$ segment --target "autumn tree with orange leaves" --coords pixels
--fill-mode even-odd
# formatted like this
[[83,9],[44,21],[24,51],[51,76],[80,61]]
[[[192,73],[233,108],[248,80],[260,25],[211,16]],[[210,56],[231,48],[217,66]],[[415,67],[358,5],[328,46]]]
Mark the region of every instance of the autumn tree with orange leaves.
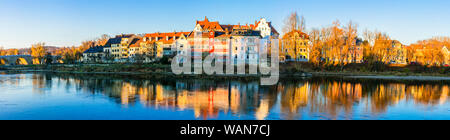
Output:
[[309,31],[309,34],[311,45],[309,45],[309,51],[310,49],[309,58],[309,62],[313,64],[314,64],[314,66],[318,67],[320,66],[322,57],[323,57],[322,52],[322,48],[324,44],[324,42],[321,31],[318,29],[312,29],[310,33]]
[[80,46],[76,47],[76,46],[67,47],[63,47],[55,51],[52,55],[55,55],[62,56],[63,62],[66,63],[71,63],[69,64],[77,63],[82,57],[83,52],[92,47],[98,46],[102,46],[106,44],[110,37],[110,36],[105,34],[100,37],[96,39],[83,41]]
[[407,59],[411,62],[419,63],[419,64],[431,66],[440,66],[444,64],[449,62],[449,54],[443,50],[444,46],[448,47],[450,44],[450,38],[448,37],[436,37],[426,40],[422,40],[410,45],[407,49],[408,54],[407,55]]
[[33,44],[31,48],[31,56],[36,59],[33,60],[35,64],[42,64],[43,60],[43,59],[45,56],[47,52],[46,51],[45,46],[44,48],[45,44],[46,43],[35,43],[37,44]]

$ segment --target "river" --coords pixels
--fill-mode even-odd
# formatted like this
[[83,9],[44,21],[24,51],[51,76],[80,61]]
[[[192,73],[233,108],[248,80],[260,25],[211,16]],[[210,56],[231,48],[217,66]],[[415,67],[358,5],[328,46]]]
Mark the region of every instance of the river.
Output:
[[450,119],[450,113],[449,86],[448,82],[394,81],[370,79],[353,79],[338,77],[315,77],[304,79],[281,79],[277,85],[271,86],[260,86],[259,81],[245,80],[219,80],[146,78],[142,79],[131,76],[85,75],[36,73],[9,73],[1,72],[0,77],[0,119],[5,120],[121,120],[396,120],[400,119],[431,120]]

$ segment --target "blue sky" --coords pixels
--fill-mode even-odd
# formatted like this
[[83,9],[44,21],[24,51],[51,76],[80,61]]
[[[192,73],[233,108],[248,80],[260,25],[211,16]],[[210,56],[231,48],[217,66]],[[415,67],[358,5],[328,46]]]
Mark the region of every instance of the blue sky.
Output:
[[7,48],[26,48],[37,42],[45,42],[49,45],[56,46],[66,46],[79,45],[81,41],[96,38],[103,34],[113,35],[123,33],[145,33],[156,32],[189,31],[193,29],[196,20],[202,20],[206,15],[211,20],[218,21],[222,24],[252,23],[260,18],[264,17],[273,22],[274,26],[281,32],[284,18],[293,10],[305,16],[307,29],[329,26],[336,18],[345,23],[351,20],[359,24],[359,34],[365,29],[384,31],[389,34],[392,38],[400,40],[403,44],[409,44],[419,40],[430,38],[434,36],[450,36],[450,1],[446,0],[0,0],[0,46]]

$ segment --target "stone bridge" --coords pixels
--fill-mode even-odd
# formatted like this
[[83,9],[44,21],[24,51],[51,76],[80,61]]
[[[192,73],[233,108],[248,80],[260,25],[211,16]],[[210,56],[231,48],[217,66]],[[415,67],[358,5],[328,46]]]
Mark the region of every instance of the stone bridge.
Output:
[[7,56],[0,56],[0,62],[1,60],[0,64],[3,65],[28,65],[33,64],[33,57],[30,55],[11,55]]
[[[32,65],[33,63],[33,57],[30,55],[10,55],[8,56],[0,56],[0,65]],[[53,62],[51,63],[59,63],[61,59],[61,57],[59,56],[52,56]]]

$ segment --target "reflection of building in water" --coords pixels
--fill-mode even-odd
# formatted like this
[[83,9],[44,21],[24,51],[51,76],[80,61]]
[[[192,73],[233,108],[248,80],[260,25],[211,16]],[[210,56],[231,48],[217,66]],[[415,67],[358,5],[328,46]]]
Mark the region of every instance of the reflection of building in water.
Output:
[[[47,87],[51,87],[51,78],[49,75],[37,74],[33,74],[32,77],[32,81],[33,87],[32,91],[33,93],[44,94],[45,92],[45,88]],[[48,79],[47,81],[48,77],[50,77],[50,82]],[[49,81],[50,83],[48,83]]]
[[51,86],[53,80],[57,79],[57,83],[65,84],[67,90],[81,90],[85,93],[90,94],[103,94],[115,100],[118,104],[129,105],[142,105],[159,109],[192,110],[196,118],[217,118],[220,113],[230,114],[236,117],[244,117],[253,116],[257,119],[271,119],[267,117],[273,110],[280,111],[280,117],[284,119],[298,119],[304,115],[318,116],[323,119],[351,119],[356,107],[361,106],[357,109],[366,109],[368,113],[377,114],[382,114],[390,107],[403,103],[412,101],[413,103],[421,105],[435,105],[444,104],[448,102],[449,85],[426,84],[420,85],[408,85],[400,83],[382,83],[378,82],[370,83],[364,83],[340,81],[335,80],[282,82],[276,86],[265,87],[256,82],[217,81],[205,80],[192,80],[165,82],[156,82],[149,80],[120,80],[102,79],[89,77],[85,78],[81,77],[60,76],[57,78],[54,76],[36,74],[32,76],[33,92],[44,93],[46,88]]
[[[193,110],[196,117],[205,119],[218,117],[219,112],[228,113],[231,111],[234,114],[246,114],[258,111],[258,116],[261,117],[268,114],[269,110],[274,104],[274,99],[270,97],[263,101],[259,98],[267,96],[263,93],[270,91],[261,91],[258,82],[252,83],[231,82],[221,83],[217,83],[209,81],[177,82],[172,85],[172,83],[155,83],[147,81],[134,81],[112,80],[103,80],[103,82],[96,80],[82,80],[73,82],[87,91],[93,91],[88,93],[102,93],[116,100],[116,102],[125,105],[133,105],[139,102],[140,104],[157,108],[176,108],[182,110]],[[97,87],[103,87],[100,89]]]
[[259,87],[258,83],[250,83],[248,84],[236,83],[231,82],[226,84],[216,85],[216,87],[211,87],[208,89],[203,89],[198,85],[195,84],[192,86],[198,89],[190,91],[186,90],[181,90],[178,94],[177,99],[178,107],[182,109],[189,108],[193,109],[197,118],[201,117],[204,119],[211,117],[216,118],[219,112],[227,113],[230,111],[235,114],[239,114],[251,112],[253,110],[249,110],[258,102],[258,91]]
[[281,112],[285,114],[287,114],[287,119],[294,119],[298,116],[300,116],[299,109],[308,105],[308,99],[310,94],[310,88],[309,83],[301,83],[297,85],[293,84],[290,84],[280,87],[282,92],[281,95]]
[[260,104],[257,108],[255,112],[255,118],[258,120],[265,120],[266,118],[269,114],[270,108],[271,110],[270,101],[267,99],[262,99]]

